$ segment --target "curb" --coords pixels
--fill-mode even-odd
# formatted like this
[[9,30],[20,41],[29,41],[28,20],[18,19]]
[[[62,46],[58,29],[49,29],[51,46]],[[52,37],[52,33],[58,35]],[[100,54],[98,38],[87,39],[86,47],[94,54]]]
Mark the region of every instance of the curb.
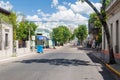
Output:
[[108,64],[104,62],[104,61],[97,57],[98,56],[92,55],[101,61],[106,67],[108,69],[112,72],[119,77],[120,77],[120,72],[118,71]]
[[105,64],[105,66],[118,76],[120,77],[120,72],[115,69],[108,64]]
[[2,59],[0,60],[0,64],[3,63],[5,63],[13,61],[20,58],[32,55],[35,55],[35,53],[30,53],[30,54],[18,55],[20,56],[12,57],[12,56],[8,58]]

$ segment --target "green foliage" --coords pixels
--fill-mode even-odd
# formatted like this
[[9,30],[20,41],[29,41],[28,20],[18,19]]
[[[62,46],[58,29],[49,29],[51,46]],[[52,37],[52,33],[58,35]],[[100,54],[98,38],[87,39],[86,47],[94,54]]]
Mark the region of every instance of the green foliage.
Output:
[[98,40],[96,41],[99,45],[102,41],[102,33],[99,33],[98,36]]
[[13,40],[16,40],[16,30],[17,24],[16,20],[17,18],[16,13],[12,12],[11,13],[9,16],[3,15],[5,14],[0,14],[0,16],[3,22],[5,22],[12,25],[13,27]]
[[13,28],[13,40],[16,40],[17,37],[16,36],[17,22],[16,20],[17,18],[16,13],[12,12],[11,13],[9,16],[9,23],[12,24]]
[[[109,5],[110,1],[111,0],[106,0],[105,4],[106,6],[104,7],[107,7]],[[102,3],[103,3],[103,0],[99,1]]]
[[75,37],[74,33],[72,34],[71,35],[70,40],[73,40]]
[[21,21],[23,22],[20,22],[18,27],[17,30],[17,39],[22,40],[28,40],[29,38],[29,32],[30,30],[30,35],[34,35],[35,33],[35,31],[37,27],[37,25],[32,22],[25,21]]
[[98,30],[97,34],[98,38],[97,42],[100,43],[102,42],[102,25],[96,13],[92,13],[91,15],[90,13],[90,20],[89,18],[90,23],[93,23],[94,27],[94,28],[98,28]]
[[88,33],[86,25],[79,25],[78,28],[77,27],[74,31],[75,36],[77,37],[80,42],[81,42],[87,37]]
[[1,14],[0,12],[0,15],[1,21],[8,23],[9,23],[9,19],[8,16],[4,15],[6,14]]
[[72,34],[71,33],[69,29],[65,26],[58,26],[57,28],[53,28],[52,37],[54,40],[55,41],[60,43],[61,44],[65,43],[65,42],[69,41],[70,38]]
[[[92,13],[91,15],[90,13],[90,18],[89,19],[90,23],[93,23],[95,25],[93,26],[101,29],[102,27],[102,25],[99,19],[99,18],[96,13]],[[101,30],[100,29],[100,31],[101,31]]]

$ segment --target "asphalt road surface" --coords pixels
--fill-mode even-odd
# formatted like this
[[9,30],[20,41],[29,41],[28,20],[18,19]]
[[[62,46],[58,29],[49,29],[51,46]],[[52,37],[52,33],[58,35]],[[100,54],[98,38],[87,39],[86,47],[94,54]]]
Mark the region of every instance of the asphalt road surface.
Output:
[[87,50],[77,49],[77,47],[70,45],[69,45],[62,47],[63,48],[53,50],[49,50],[42,54],[42,53],[30,56],[27,56],[17,60],[5,63],[0,64],[0,80],[115,80],[112,76],[110,72],[103,66],[100,64],[98,60],[91,55],[90,51]]

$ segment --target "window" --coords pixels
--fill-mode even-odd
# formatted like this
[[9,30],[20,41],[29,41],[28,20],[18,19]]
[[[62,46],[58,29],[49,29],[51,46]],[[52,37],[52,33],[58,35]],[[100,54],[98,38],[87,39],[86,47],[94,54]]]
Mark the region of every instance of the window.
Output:
[[117,19],[116,24],[116,53],[119,53],[119,21]]
[[113,43],[113,24],[111,22],[111,40]]
[[5,48],[8,47],[8,34],[6,32],[5,37]]

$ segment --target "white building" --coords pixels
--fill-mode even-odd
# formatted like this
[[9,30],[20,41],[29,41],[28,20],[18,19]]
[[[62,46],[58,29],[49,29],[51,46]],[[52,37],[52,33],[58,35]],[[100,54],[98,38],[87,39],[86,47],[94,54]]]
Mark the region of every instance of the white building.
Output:
[[53,46],[52,40],[50,36],[51,31],[47,29],[43,28],[38,28],[35,33],[37,36],[37,34],[40,35],[44,36],[49,39],[46,41],[45,42],[44,46],[54,47]]
[[[2,19],[2,17],[0,17],[0,59],[1,59],[12,56],[13,52],[13,29],[12,25],[9,24],[4,22]],[[10,12],[2,8],[0,8],[0,13],[3,13],[0,15],[5,14],[6,16],[11,14],[10,13]]]
[[[113,49],[115,54],[115,58],[120,58],[120,0],[111,0],[110,4],[109,5],[106,10],[107,12],[107,16],[108,20],[107,21],[109,28],[109,30],[110,32],[113,45]],[[105,33],[103,30],[103,35],[102,46],[102,50],[105,52],[103,53],[108,53],[107,43]]]
[[0,33],[1,33],[0,36],[1,40],[0,38],[0,57],[3,58],[12,56],[13,50],[13,29],[12,25],[2,22],[1,21],[0,27],[1,25],[0,30],[1,28]]

